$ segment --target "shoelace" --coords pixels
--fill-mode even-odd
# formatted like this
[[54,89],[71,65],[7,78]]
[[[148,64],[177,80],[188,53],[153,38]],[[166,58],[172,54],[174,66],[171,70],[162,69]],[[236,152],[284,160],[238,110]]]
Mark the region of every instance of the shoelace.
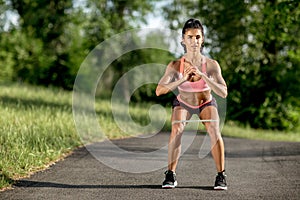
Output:
[[227,175],[217,175],[217,179],[216,177],[217,181],[218,182],[225,182],[225,176]]
[[166,174],[166,178],[169,180],[173,181],[174,182],[176,178],[174,177],[176,176],[175,173],[168,171],[166,171],[165,174]]

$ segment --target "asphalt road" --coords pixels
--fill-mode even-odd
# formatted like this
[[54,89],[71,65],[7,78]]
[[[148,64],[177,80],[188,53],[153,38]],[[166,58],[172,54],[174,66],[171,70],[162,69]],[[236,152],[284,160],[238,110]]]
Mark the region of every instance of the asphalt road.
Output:
[[[111,200],[118,199],[130,200],[149,199],[153,200],[162,199],[189,199],[286,199],[300,199],[300,143],[259,141],[231,138],[224,138],[226,153],[226,166],[228,186],[228,191],[214,191],[213,186],[216,172],[213,160],[210,155],[199,159],[199,149],[204,139],[204,135],[199,135],[194,139],[192,144],[182,156],[177,171],[178,188],[172,189],[161,189],[165,168],[156,169],[152,171],[140,173],[130,173],[113,169],[99,161],[85,148],[78,149],[73,154],[42,172],[37,173],[28,178],[18,181],[11,190],[0,192],[0,199],[14,199],[30,200],[35,199],[44,200],[85,199],[92,200],[96,199],[103,200],[107,199]],[[144,139],[135,138],[113,141],[117,146],[128,151],[145,152],[150,152],[163,146],[168,142],[168,133],[161,133],[153,137]],[[124,167],[128,163],[135,163],[133,159],[124,158]],[[106,147],[106,141],[95,145]],[[112,160],[117,159],[112,155],[106,154]],[[151,164],[161,163],[161,160],[156,162],[154,158]]]

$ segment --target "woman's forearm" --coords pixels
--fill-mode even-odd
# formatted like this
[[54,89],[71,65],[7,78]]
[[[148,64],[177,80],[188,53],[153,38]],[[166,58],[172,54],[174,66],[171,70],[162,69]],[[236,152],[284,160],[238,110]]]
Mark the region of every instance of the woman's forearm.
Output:
[[215,93],[219,96],[223,98],[226,98],[228,93],[227,92],[227,86],[216,82],[205,75],[202,75],[202,77],[204,80],[212,90]]
[[184,79],[186,78],[183,78],[174,82],[172,82],[168,84],[158,84],[157,88],[156,89],[156,95],[158,96],[169,93],[170,92],[174,90],[180,85],[187,80]]

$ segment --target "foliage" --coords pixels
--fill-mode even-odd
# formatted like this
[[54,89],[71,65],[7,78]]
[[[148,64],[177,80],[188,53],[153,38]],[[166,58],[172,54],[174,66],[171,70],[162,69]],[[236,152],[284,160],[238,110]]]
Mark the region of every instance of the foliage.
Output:
[[[5,49],[1,53],[1,57],[6,64],[4,67],[3,76],[3,79],[6,74],[6,79],[17,81],[25,81],[34,84],[38,84],[40,80],[44,79],[45,71],[49,65],[50,62],[54,60],[54,58],[43,56],[43,43],[38,39],[33,38],[26,36],[28,35],[23,34],[18,31],[15,31],[10,34],[2,34],[1,43],[2,41],[2,49]],[[36,44],[33,47],[32,44]]]
[[[70,68],[66,63],[70,60],[68,50],[69,41],[68,38],[67,26],[71,20],[67,12],[72,6],[72,0],[62,1],[57,1],[53,0],[49,1],[44,0],[40,1],[32,1],[12,0],[11,2],[13,10],[16,10],[20,17],[20,25],[21,29],[19,30],[22,36],[29,40],[23,42],[22,46],[28,46],[32,48],[37,44],[31,41],[37,40],[41,42],[37,45],[41,45],[41,52],[38,54],[44,57],[49,58],[48,63],[41,59],[41,63],[34,63],[40,58],[32,58],[33,60],[27,64],[29,66],[24,66],[24,70],[35,74],[35,69],[44,68],[40,71],[37,71],[40,75],[36,77],[34,75],[16,70],[16,76],[24,81],[29,82],[25,79],[34,79],[36,84],[45,84],[59,86],[66,88],[71,88],[72,86]],[[28,49],[23,49],[30,55],[30,51]],[[22,60],[19,64],[23,64]]]
[[[89,0],[85,1],[85,5],[80,5],[74,6],[72,0],[61,1],[51,0],[33,1],[11,0],[6,2],[0,1],[0,9],[17,13],[19,20],[18,28],[13,26],[8,32],[14,37],[6,37],[6,31],[2,29],[1,36],[6,42],[6,52],[0,55],[6,59],[2,61],[2,65],[7,66],[2,76],[8,73],[12,73],[9,79],[27,82],[40,85],[52,85],[68,89],[72,89],[76,74],[82,61],[89,51],[101,42],[112,35],[131,28],[145,21],[145,16],[152,8],[153,4],[149,1],[144,2],[136,1],[99,1]],[[13,56],[12,62],[8,59]],[[0,22],[5,23],[5,18]],[[22,51],[22,55],[18,54]],[[18,59],[21,55],[22,59]],[[9,65],[5,65],[7,61]],[[6,54],[9,54],[8,58]]]
[[91,49],[107,38],[111,37],[113,35],[138,26],[141,23],[146,23],[145,15],[153,10],[153,5],[155,1],[124,0],[120,1],[116,0],[87,0],[86,5],[82,7],[89,11],[84,14],[84,18],[88,20],[88,23],[85,23],[84,29],[85,33],[85,36],[90,39],[86,41],[89,49]]
[[206,53],[219,61],[229,89],[228,104],[228,119],[240,121],[245,124],[249,124],[255,128],[290,130],[300,128],[299,77],[300,66],[299,41],[299,27],[298,23],[300,13],[299,2],[275,0],[271,1],[231,1],[233,0],[217,1],[205,0],[196,2],[197,1],[176,1],[176,7],[168,6],[164,7],[171,25],[175,28],[181,28],[182,23],[179,16],[187,17],[185,13],[189,13],[191,17],[200,18],[206,29]]

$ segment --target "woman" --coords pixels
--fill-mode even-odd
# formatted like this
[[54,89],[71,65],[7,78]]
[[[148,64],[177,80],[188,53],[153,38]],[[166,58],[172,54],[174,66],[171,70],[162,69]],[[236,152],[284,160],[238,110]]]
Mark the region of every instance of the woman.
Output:
[[227,87],[221,73],[221,69],[217,61],[208,58],[202,55],[202,51],[204,43],[204,34],[203,27],[199,20],[195,19],[189,19],[185,24],[182,31],[182,41],[181,43],[185,50],[185,55],[180,59],[169,63],[164,75],[161,79],[156,89],[156,95],[159,96],[178,89],[179,94],[173,103],[172,116],[172,128],[169,140],[168,149],[168,169],[165,173],[165,180],[162,186],[164,188],[174,188],[177,186],[176,175],[175,173],[181,149],[181,138],[186,122],[177,122],[180,121],[189,120],[193,114],[197,114],[201,120],[208,120],[208,122],[203,122],[208,133],[211,139],[211,151],[218,173],[216,177],[214,189],[227,190],[225,167],[224,145],[219,128],[219,118],[216,101],[211,95],[211,91],[224,98],[227,96]]

